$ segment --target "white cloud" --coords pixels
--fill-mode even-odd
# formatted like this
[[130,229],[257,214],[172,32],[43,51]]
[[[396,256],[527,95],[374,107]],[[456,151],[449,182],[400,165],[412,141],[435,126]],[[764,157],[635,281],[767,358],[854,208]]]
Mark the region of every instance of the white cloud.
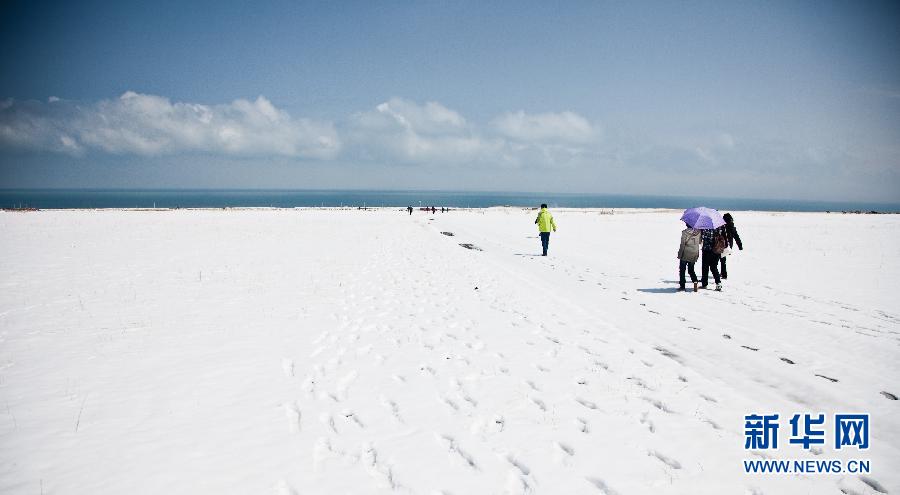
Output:
[[260,95],[255,101],[237,100],[229,104],[211,106],[191,103],[175,102],[160,96],[141,94],[128,91],[116,99],[106,100],[84,106],[51,98],[48,103],[11,101],[0,108],[0,145],[50,151],[73,153],[94,150],[117,154],[159,155],[190,152],[237,155],[275,155],[312,158],[331,158],[340,151],[340,141],[333,125],[305,119],[295,119]]
[[379,104],[372,110],[351,116],[347,131],[349,142],[354,144],[361,157],[378,161],[397,161],[405,163],[465,163],[484,160],[487,155],[495,154],[503,144],[498,141],[492,141],[479,135],[458,112],[451,110],[436,102],[429,102],[423,105],[399,98],[393,98],[387,102]]
[[398,98],[394,98],[375,107],[377,115],[395,122],[402,127],[419,133],[432,134],[439,134],[460,132],[466,130],[466,120],[458,113],[436,102],[428,102],[423,105],[419,105],[414,102]]
[[507,113],[494,120],[493,126],[501,134],[515,140],[537,142],[554,141],[572,143],[587,143],[597,138],[597,133],[589,121],[583,117],[572,112],[529,114],[522,111]]
[[484,131],[469,122],[459,113],[436,102],[421,104],[394,97],[369,111],[352,116],[348,125],[347,139],[363,158],[384,162],[396,162],[412,164],[449,163],[485,166],[517,167],[536,166],[569,166],[580,162],[591,153],[597,133],[587,119],[570,112],[528,115],[523,112],[503,114]]
[[128,91],[117,98],[84,104],[52,97],[45,102],[0,100],[0,148],[20,148],[77,155],[90,152],[126,155],[160,156],[187,153],[240,156],[284,156],[304,159],[357,161],[417,166],[456,165],[483,167],[563,167],[589,163],[598,150],[598,132],[588,120],[572,112],[529,114],[521,111],[503,114],[482,128],[470,122],[459,112],[436,102],[420,103],[400,98],[394,98],[338,121],[338,125],[293,117],[261,96],[254,101],[241,99],[227,104],[213,105],[171,101],[165,97]]

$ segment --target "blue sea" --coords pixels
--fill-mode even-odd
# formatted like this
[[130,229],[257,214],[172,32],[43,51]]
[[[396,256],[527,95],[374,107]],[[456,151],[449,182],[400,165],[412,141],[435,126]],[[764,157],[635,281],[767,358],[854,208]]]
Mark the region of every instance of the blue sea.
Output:
[[724,210],[791,211],[856,211],[900,212],[900,204],[861,202],[806,201],[788,200],[692,197],[556,193],[431,191],[339,190],[126,190],[70,189],[2,189],[0,193],[0,208],[74,209],[105,208],[153,208],[292,207],[399,207],[442,206],[458,208],[480,208],[496,206],[524,206],[533,207],[545,202],[552,207],[597,208],[672,208],[679,209],[697,206],[706,206]]

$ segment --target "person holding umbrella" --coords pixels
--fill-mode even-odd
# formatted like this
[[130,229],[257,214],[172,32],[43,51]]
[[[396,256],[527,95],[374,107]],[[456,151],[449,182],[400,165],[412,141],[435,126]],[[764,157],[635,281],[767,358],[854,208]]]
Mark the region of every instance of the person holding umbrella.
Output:
[[720,275],[718,268],[722,253],[727,245],[725,238],[725,230],[723,226],[712,229],[706,229],[702,230],[701,238],[702,248],[702,265],[701,288],[707,288],[709,271],[713,271],[712,272],[716,285],[715,291],[722,291]]
[[708,274],[711,269],[716,285],[716,290],[721,292],[722,288],[718,267],[720,256],[726,246],[724,226],[725,221],[720,213],[714,209],[703,207],[686,209],[681,218],[689,227],[701,230],[702,256],[702,266],[701,287],[705,289],[708,285]]

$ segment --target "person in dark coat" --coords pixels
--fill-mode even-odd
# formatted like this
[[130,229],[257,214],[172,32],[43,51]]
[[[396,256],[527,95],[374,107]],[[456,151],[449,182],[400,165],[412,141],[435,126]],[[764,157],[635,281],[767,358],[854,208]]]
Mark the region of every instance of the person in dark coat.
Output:
[[[729,213],[723,214],[723,219],[725,220],[726,238],[728,245],[728,247],[733,249],[735,243],[740,251],[743,249],[741,240],[735,227],[732,215]],[[722,279],[727,279],[726,258],[728,257],[721,257],[721,268],[720,273]]]
[[724,240],[726,233],[724,225],[715,229],[706,229],[702,230],[701,238],[702,246],[702,265],[701,288],[705,289],[708,285],[708,279],[709,271],[712,271],[716,285],[716,291],[722,291],[722,286],[718,266],[721,256],[721,251],[716,253],[716,239],[720,237]]
[[408,209],[409,215],[412,215],[413,210],[412,206],[408,206],[407,211]]

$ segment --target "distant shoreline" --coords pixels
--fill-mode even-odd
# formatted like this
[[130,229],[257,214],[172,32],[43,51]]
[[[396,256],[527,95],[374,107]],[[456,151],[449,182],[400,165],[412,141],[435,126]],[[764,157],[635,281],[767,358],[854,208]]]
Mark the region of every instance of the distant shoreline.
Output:
[[[258,212],[301,211],[380,211],[405,212],[406,208],[398,206],[372,206],[366,207],[344,206],[307,206],[285,207],[253,206],[239,206],[237,207],[160,207],[155,208],[137,207],[81,208],[0,208],[3,213],[71,212],[155,212],[159,213],[172,212]],[[676,213],[682,210],[677,208],[627,208],[575,207],[555,207],[554,210],[573,213],[591,213],[604,215],[670,212]],[[898,215],[900,211],[864,211],[860,210],[846,211],[802,211],[780,210],[750,210],[731,209],[727,211],[744,213],[795,214],[862,215]],[[442,214],[451,214],[455,212],[469,212],[504,209],[527,211],[537,211],[539,207],[525,206],[503,205],[486,207],[453,207]],[[425,214],[430,215],[442,215],[439,207],[436,213],[414,210],[413,216]]]
[[373,207],[396,208],[415,207],[486,208],[499,206],[534,207],[546,202],[551,208],[642,208],[683,209],[696,206],[706,206],[723,210],[746,211],[794,211],[798,212],[855,211],[900,212],[900,203],[857,202],[730,198],[561,193],[437,191],[327,190],[115,190],[79,189],[0,189],[0,208],[74,209],[197,208],[218,209],[222,208]]

